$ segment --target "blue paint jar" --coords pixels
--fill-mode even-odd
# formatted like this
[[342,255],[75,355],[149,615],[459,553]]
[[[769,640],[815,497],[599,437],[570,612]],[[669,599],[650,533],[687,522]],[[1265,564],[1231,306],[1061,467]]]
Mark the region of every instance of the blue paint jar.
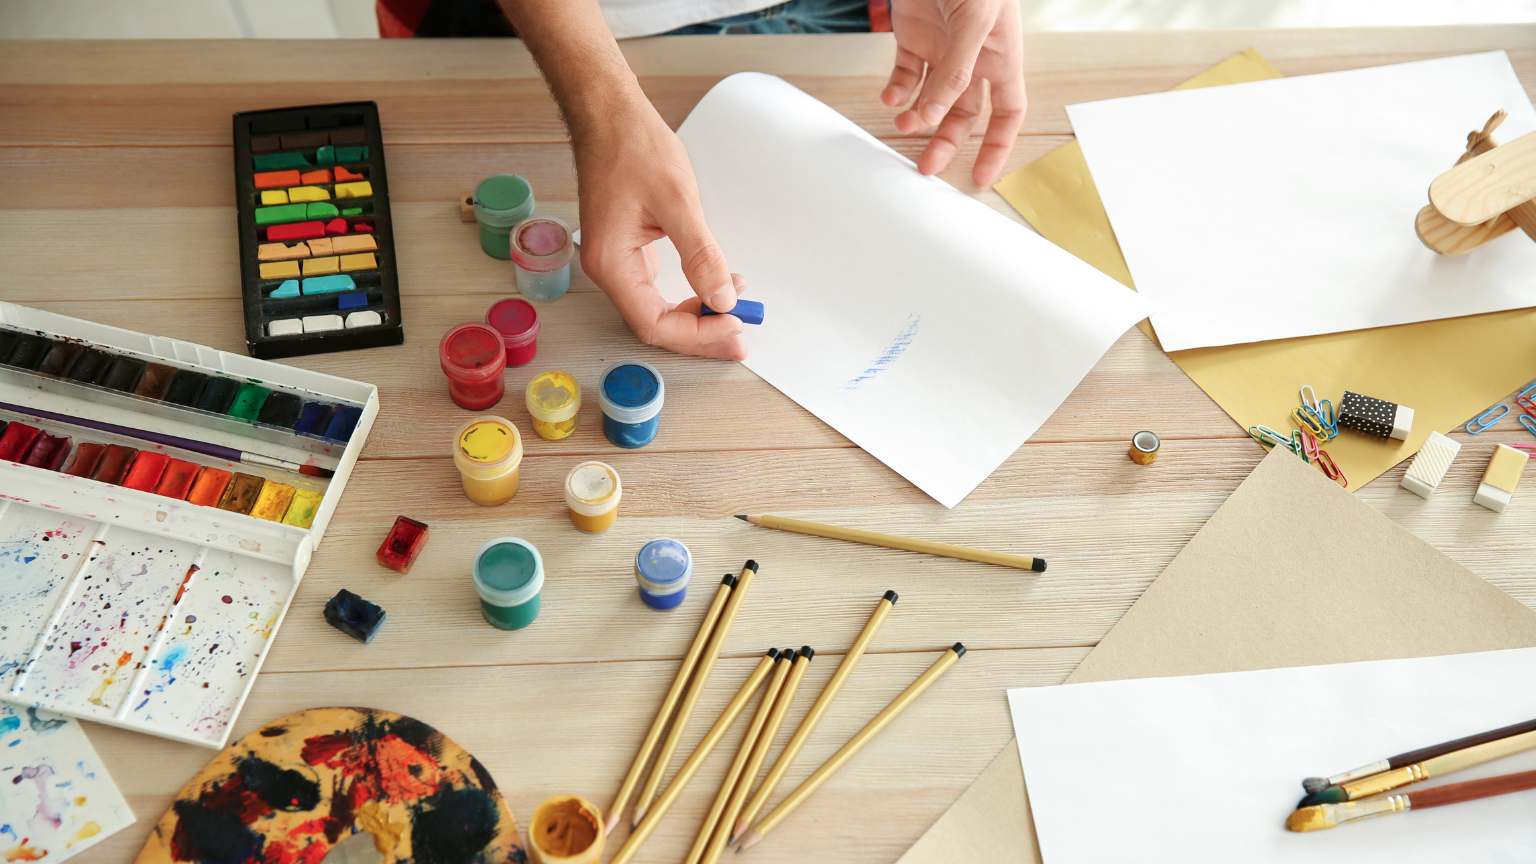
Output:
[[612,365],[604,372],[599,389],[604,434],[614,446],[630,449],[644,447],[655,438],[659,425],[659,416],[664,402],[664,383],[659,371],[650,365],[639,361],[629,361]]
[[674,539],[662,538],[646,542],[635,558],[635,574],[641,599],[652,608],[660,610],[673,609],[683,602],[692,572],[691,554],[684,544]]

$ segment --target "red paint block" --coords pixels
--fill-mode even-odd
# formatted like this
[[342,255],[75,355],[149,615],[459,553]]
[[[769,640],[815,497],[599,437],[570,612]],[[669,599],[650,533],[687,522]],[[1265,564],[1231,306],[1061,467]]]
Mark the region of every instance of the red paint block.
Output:
[[373,226],[371,223],[363,222],[357,222],[352,224],[352,229],[354,233],[373,233]]
[[348,225],[346,219],[338,217],[329,220],[324,223],[324,230],[327,235],[343,235],[348,233]]
[[11,422],[5,428],[4,432],[0,434],[0,459],[20,462],[30,450],[38,438],[42,434],[41,429],[18,422]]
[[93,479],[115,485],[120,484],[130,462],[138,451],[120,445],[110,444],[103,451],[93,474]]
[[94,443],[81,443],[76,449],[74,457],[63,473],[72,476],[89,478],[95,473],[105,450],[105,445]]
[[402,515],[397,517],[390,531],[377,551],[378,561],[384,566],[404,574],[408,573],[425,545],[429,532],[426,524]]
[[198,464],[172,458],[169,460],[158,483],[153,490],[156,494],[180,500],[186,499],[201,468]]
[[281,188],[300,184],[300,172],[296,170],[283,170],[279,171],[259,172],[254,174],[254,187],[259,190]]
[[126,488],[142,491],[152,491],[159,482],[166,468],[170,458],[166,454],[147,451],[141,451],[129,466],[121,484]]
[[324,223],[319,221],[310,221],[270,226],[266,230],[266,240],[273,242],[317,239],[325,236],[326,231]]
[[38,438],[23,460],[23,464],[52,471],[58,470],[69,454],[71,440],[65,436],[53,436],[43,433]]

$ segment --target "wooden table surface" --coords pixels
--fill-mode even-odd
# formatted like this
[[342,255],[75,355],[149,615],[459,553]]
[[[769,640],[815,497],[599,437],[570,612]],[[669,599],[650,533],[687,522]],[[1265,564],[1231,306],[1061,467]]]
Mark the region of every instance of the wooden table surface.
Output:
[[[1039,432],[958,508],[948,512],[740,366],[668,355],[637,344],[601,293],[579,275],[567,299],[541,307],[540,353],[533,367],[511,371],[500,412],[522,425],[528,450],[521,493],[508,505],[482,510],[461,496],[448,454],[452,430],[468,415],[451,404],[434,353],[440,334],[513,291],[510,265],[484,256],[453,202],[485,174],[509,170],[531,178],[542,209],[575,219],[574,175],[564,130],[530,59],[517,42],[7,42],[0,51],[0,298],[116,325],[242,351],[229,118],[236,111],[362,98],[379,101],[388,152],[408,341],[402,346],[288,361],[379,385],[383,412],[241,717],[237,736],[282,713],[319,705],[369,705],[405,712],[437,726],[479,756],[507,793],[521,825],[545,796],[574,791],[606,808],[719,576],[753,557],[763,564],[682,748],[685,754],[764,648],[810,644],[819,651],[790,723],[803,711],[887,587],[902,599],[785,783],[801,780],[950,643],[962,639],[972,650],[953,671],[750,856],[754,862],[893,861],[978,774],[1010,737],[1004,687],[1058,683],[1117,620],[1260,459],[1261,450],[1137,330],[1126,334]],[[1009,167],[1024,164],[1070,139],[1066,103],[1164,90],[1231,53],[1253,46],[1290,75],[1507,47],[1527,87],[1536,86],[1536,27],[1042,35],[1026,39],[1031,110]],[[674,126],[720,76],[749,68],[778,73],[914,157],[924,142],[898,135],[877,97],[894,50],[888,36],[687,38],[634,41],[625,48],[650,97]],[[1469,503],[1492,441],[1530,439],[1508,425],[1475,441],[1430,502],[1400,491],[1401,465],[1357,494],[1525,604],[1536,605],[1536,490],[1499,516]],[[609,361],[640,357],[662,369],[669,391],[660,437],[642,452],[618,452],[600,436],[596,399],[587,399],[574,438],[548,443],[528,434],[521,392],[534,369],[568,368],[588,387]],[[128,861],[178,789],[213,753],[90,723],[89,732],[140,821],[79,860]],[[729,515],[748,511],[803,516],[1041,555],[1052,563],[1041,576],[752,529]],[[530,630],[505,634],[482,623],[468,573],[473,550],[491,536],[526,536],[548,563],[543,615]],[[697,585],[683,608],[665,615],[643,608],[634,591],[631,557],[646,538],[681,538],[697,558]],[[607,535],[581,536],[568,523],[559,489],[567,468],[588,457],[612,461],[626,482],[621,521]],[[716,752],[639,860],[679,860],[731,754]],[[359,646],[322,622],[322,603],[343,586],[381,603],[390,619],[374,644]],[[378,567],[372,554],[397,512],[431,523],[430,544],[408,577]],[[1163,435],[1164,453],[1153,468],[1134,467],[1124,456],[1130,434],[1146,427]],[[946,177],[966,189],[973,144]],[[1013,216],[988,190],[980,197]]]

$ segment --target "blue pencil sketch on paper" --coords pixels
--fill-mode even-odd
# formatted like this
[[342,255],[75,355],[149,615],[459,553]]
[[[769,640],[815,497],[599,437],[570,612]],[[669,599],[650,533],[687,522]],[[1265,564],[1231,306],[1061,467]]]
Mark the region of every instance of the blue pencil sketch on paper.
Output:
[[23,720],[22,707],[0,702],[0,861],[63,861],[133,823],[133,814],[77,722],[27,710],[31,723]]
[[845,383],[841,389],[848,391],[857,390],[869,381],[874,379],[891,367],[908,349],[917,335],[922,317],[914,313],[907,320],[900,332],[890,341],[873,362],[856,376]]

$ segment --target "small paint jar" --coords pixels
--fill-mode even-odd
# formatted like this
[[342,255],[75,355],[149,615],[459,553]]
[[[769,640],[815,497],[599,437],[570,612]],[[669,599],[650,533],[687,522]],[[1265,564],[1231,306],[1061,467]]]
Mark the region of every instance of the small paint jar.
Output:
[[532,864],[598,864],[604,847],[605,831],[601,813],[592,803],[576,795],[557,795],[541,803],[534,812],[529,828],[529,856]]
[[647,542],[636,556],[635,573],[641,598],[650,607],[660,610],[670,610],[681,604],[686,595],[686,589],[692,573],[691,555],[685,544],[673,539],[663,538]]
[[526,301],[518,298],[508,298],[493,304],[487,313],[485,322],[501,334],[505,347],[507,367],[517,367],[525,365],[533,360],[537,351],[537,337],[539,330],[539,319],[534,306]]
[[477,552],[472,574],[484,617],[492,626],[508,630],[522,629],[534,622],[540,610],[540,597],[544,579],[544,571],[541,556],[533,545],[520,538],[505,537],[490,540]]
[[637,361],[631,361],[611,365],[602,376],[599,391],[604,434],[614,446],[631,449],[644,447],[655,438],[659,425],[659,416],[664,402],[664,383],[659,371],[649,364]]
[[622,493],[622,485],[618,472],[611,465],[598,461],[587,461],[574,466],[565,478],[565,498],[572,523],[580,530],[590,533],[598,533],[608,530],[616,521]]
[[449,391],[453,401],[461,407],[471,410],[484,410],[493,406],[503,398],[505,387],[503,376],[506,364],[506,354],[501,334],[489,325],[478,323],[467,323],[456,326],[446,333],[440,343],[440,365],[449,382]]
[[505,260],[511,258],[510,235],[512,227],[532,216],[535,201],[531,184],[523,177],[512,174],[497,174],[486,178],[477,185],[472,199],[475,218],[479,226],[480,244],[486,255]]
[[511,245],[511,257],[515,266],[516,285],[523,296],[533,301],[552,301],[563,297],[570,288],[570,263],[574,255],[574,246],[569,228],[562,220],[554,217],[534,217],[520,223],[512,230]]
[[569,372],[556,370],[542,373],[534,377],[527,386],[525,398],[534,431],[542,438],[549,440],[561,440],[571,435],[576,427],[576,419],[581,403],[581,393],[579,384]]
[[504,503],[514,497],[518,489],[523,448],[518,430],[508,419],[492,416],[481,416],[470,421],[460,428],[455,438],[454,463],[460,474],[465,495],[472,501],[483,506],[494,506]]

